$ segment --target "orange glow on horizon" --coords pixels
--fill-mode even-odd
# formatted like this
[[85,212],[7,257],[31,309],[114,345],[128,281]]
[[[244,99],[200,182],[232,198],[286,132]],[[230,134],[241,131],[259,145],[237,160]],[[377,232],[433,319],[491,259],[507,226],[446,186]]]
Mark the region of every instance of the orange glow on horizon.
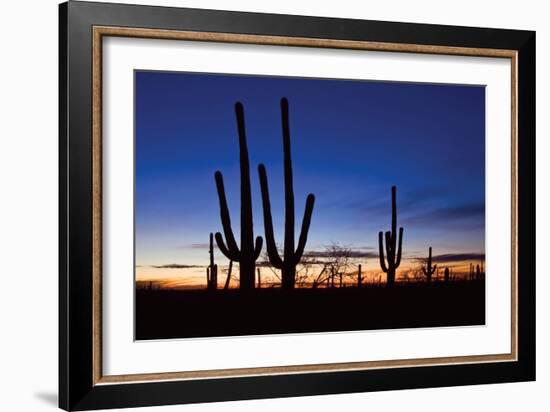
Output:
[[[166,289],[180,290],[185,289],[205,289],[207,284],[206,277],[206,266],[186,267],[182,265],[174,265],[170,267],[136,266],[136,287],[141,288]],[[334,287],[347,287],[356,286],[358,281],[358,264],[362,263],[362,282],[363,286],[382,284],[386,284],[386,275],[374,261],[369,261],[368,263],[358,262],[351,265],[341,275],[342,279],[340,283],[340,274],[334,274]],[[445,263],[433,263],[438,265],[437,272],[433,277],[434,281],[443,280],[445,268],[449,268],[451,280],[458,280],[468,279],[472,269],[475,273],[478,264],[481,272],[485,271],[485,260],[480,261],[461,261]],[[327,287],[331,279],[327,280],[327,275],[321,272],[321,265],[312,265],[306,276],[303,268],[298,267],[297,274],[297,288]],[[404,261],[397,271],[396,276],[396,282],[422,282],[427,280],[421,271],[418,262]],[[260,267],[260,288],[280,287],[280,271],[269,267],[264,266]],[[227,266],[218,265],[218,288],[223,290],[227,277]],[[228,288],[238,288],[238,264],[234,264]],[[256,284],[258,288],[258,278]]]

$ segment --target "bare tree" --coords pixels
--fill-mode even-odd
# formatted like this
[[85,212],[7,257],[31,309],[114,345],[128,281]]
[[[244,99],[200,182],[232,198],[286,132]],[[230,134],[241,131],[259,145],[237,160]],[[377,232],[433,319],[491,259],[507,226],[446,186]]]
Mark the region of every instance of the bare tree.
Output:
[[350,248],[342,246],[336,243],[333,243],[326,247],[325,251],[327,270],[330,276],[330,287],[334,287],[335,279],[338,278],[339,287],[343,287],[345,278],[348,274],[348,270],[351,264],[352,258],[352,252]]
[[312,283],[312,278],[314,268],[319,265],[320,262],[316,258],[307,255],[303,255],[301,259],[297,268],[296,275],[296,279],[295,283],[296,287],[305,287],[308,283]]
[[327,270],[329,266],[325,263],[323,263],[321,271],[319,272],[313,281],[312,286],[313,288],[317,288],[320,285],[326,282],[328,288],[328,283],[330,279],[330,276]]

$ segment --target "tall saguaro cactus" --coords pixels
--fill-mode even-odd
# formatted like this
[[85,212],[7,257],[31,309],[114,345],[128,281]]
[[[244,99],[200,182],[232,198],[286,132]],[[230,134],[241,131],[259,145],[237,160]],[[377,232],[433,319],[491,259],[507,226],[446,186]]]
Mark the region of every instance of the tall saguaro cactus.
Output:
[[437,264],[432,267],[432,248],[430,245],[429,250],[429,256],[426,262],[426,266],[422,266],[422,270],[424,274],[427,278],[427,282],[431,284],[432,275],[436,272],[437,268]]
[[255,289],[255,263],[262,249],[263,239],[259,235],[254,242],[251,190],[248,152],[246,138],[243,105],[238,101],[235,106],[239,138],[240,158],[241,211],[240,218],[240,250],[237,244],[232,230],[222,174],[219,170],[215,172],[215,178],[219,201],[221,221],[225,238],[225,243],[221,232],[216,233],[215,238],[219,249],[229,260],[239,262],[240,289]]
[[209,253],[210,263],[207,269],[207,290],[217,290],[217,284],[218,276],[217,278],[218,270],[218,266],[214,262],[213,234],[210,232],[209,241]]
[[264,165],[260,164],[258,168],[262,198],[265,236],[268,255],[271,264],[282,272],[282,289],[293,289],[295,285],[296,267],[302,257],[307,240],[315,198],[311,193],[307,197],[302,225],[297,247],[295,249],[295,220],[294,197],[289,122],[288,105],[287,98],[282,98],[281,103],[282,129],[283,139],[284,167],[285,205],[285,228],[283,258],[279,256],[274,236],[271,208],[266,170]]
[[450,278],[450,272],[448,267],[446,267],[444,273],[444,282],[447,283],[449,282]]
[[382,269],[387,275],[387,286],[390,287],[394,285],[396,270],[399,267],[401,260],[403,229],[401,226],[399,229],[399,237],[397,242],[397,221],[396,198],[396,187],[392,185],[392,210],[391,231],[385,231],[385,241],[387,264],[386,263],[384,255],[384,246],[383,241],[384,235],[382,231],[379,232],[379,253],[380,265]]

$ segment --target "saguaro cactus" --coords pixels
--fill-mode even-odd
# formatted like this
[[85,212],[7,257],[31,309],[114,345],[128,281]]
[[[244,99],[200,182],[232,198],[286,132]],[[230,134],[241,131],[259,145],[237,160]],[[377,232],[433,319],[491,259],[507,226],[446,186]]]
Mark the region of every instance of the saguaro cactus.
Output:
[[214,262],[213,238],[213,234],[210,232],[209,241],[209,251],[210,263],[207,269],[207,290],[217,290],[217,282],[218,266]]
[[448,267],[446,267],[444,273],[444,282],[447,283],[449,282],[450,276],[450,272]]
[[396,269],[399,267],[401,259],[402,245],[403,228],[399,227],[399,237],[397,242],[396,229],[397,231],[396,191],[396,187],[393,185],[391,189],[392,193],[392,210],[391,231],[385,231],[385,243],[387,259],[387,265],[384,256],[383,231],[379,231],[379,253],[380,265],[382,269],[387,275],[387,286],[390,287],[394,284],[395,280]]
[[424,274],[427,278],[427,282],[431,284],[432,275],[436,272],[437,268],[437,264],[432,267],[432,248],[430,245],[429,250],[429,256],[426,262],[426,266],[421,267]]
[[214,173],[219,200],[221,220],[226,243],[220,232],[216,233],[215,238],[219,249],[229,260],[239,262],[240,289],[253,289],[255,285],[255,263],[262,249],[263,240],[259,235],[254,241],[251,190],[248,152],[246,138],[243,105],[238,101],[235,106],[239,138],[240,158],[241,209],[240,222],[240,251],[233,234],[224,186],[223,175],[219,170]]
[[283,258],[279,256],[274,236],[271,208],[267,176],[265,166],[261,163],[258,168],[262,198],[266,246],[270,263],[282,272],[282,289],[291,289],[295,287],[296,267],[302,257],[307,240],[315,198],[313,194],[309,194],[307,197],[298,245],[295,250],[295,221],[294,198],[289,121],[287,98],[281,99],[281,105],[284,163],[285,207],[285,230]]
[[362,266],[360,263],[358,266],[358,287],[361,288],[362,286]]

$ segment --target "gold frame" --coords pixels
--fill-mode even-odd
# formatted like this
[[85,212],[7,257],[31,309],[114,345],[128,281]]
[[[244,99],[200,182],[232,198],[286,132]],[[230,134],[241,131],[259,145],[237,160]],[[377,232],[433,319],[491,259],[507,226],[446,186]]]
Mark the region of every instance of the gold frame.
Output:
[[[518,348],[517,335],[517,182],[517,52],[512,50],[472,48],[343,40],[203,32],[99,26],[93,26],[93,67],[92,71],[93,91],[92,169],[93,189],[93,368],[93,385],[129,383],[149,381],[183,380],[302,373],[311,373],[405,367],[517,361]],[[512,228],[511,291],[511,354],[480,355],[356,362],[229,369],[117,375],[103,375],[102,369],[102,188],[102,40],[104,36],[196,41],[325,48],[448,55],[507,58],[511,60],[511,95],[512,189],[512,213],[511,220]]]

